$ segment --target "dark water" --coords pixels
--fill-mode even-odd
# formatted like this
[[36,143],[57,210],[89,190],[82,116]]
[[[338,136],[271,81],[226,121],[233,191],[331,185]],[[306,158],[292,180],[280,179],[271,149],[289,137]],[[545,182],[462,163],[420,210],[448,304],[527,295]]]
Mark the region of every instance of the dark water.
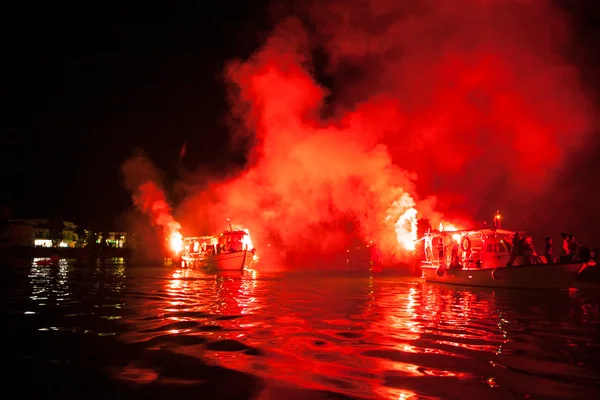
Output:
[[561,291],[498,291],[447,287],[425,283],[417,279],[371,276],[299,276],[252,273],[207,276],[197,271],[158,267],[128,267],[124,265],[80,266],[62,261],[59,266],[3,266],[1,270],[2,300],[1,312],[4,349],[4,390],[12,390],[22,398],[169,398],[260,399],[427,398],[456,399],[553,398],[600,399],[600,291],[596,288]]

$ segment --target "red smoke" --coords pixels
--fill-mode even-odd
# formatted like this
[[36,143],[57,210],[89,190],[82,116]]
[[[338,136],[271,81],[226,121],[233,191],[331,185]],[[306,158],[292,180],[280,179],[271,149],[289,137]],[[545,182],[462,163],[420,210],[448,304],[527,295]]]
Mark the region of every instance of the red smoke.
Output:
[[139,209],[150,217],[152,222],[163,228],[167,237],[175,232],[179,232],[181,228],[180,224],[176,221],[174,219],[172,215],[172,209],[167,202],[163,190],[157,186],[154,182],[148,181],[139,186],[137,193],[133,195],[133,199],[134,203]]
[[[239,101],[249,131],[254,133],[255,144],[248,169],[234,179],[213,186],[211,192],[189,197],[183,209],[196,214],[196,218],[186,218],[185,221],[212,221],[214,226],[223,225],[226,217],[249,228],[259,252],[270,244],[290,257],[299,255],[306,261],[313,256],[338,252],[363,241],[375,241],[385,253],[402,252],[395,230],[410,230],[410,226],[395,226],[400,216],[415,206],[414,176],[393,164],[385,146],[379,144],[359,120],[362,116],[349,114],[342,120],[322,120],[319,116],[325,93],[303,66],[299,48],[303,43],[302,32],[296,23],[283,26],[263,49],[247,62],[232,64],[227,73],[239,88]],[[209,207],[211,197],[216,200],[213,207]],[[429,209],[429,199],[422,209]]]
[[[574,149],[580,146],[589,127],[588,106],[578,80],[577,71],[561,55],[569,43],[569,28],[563,15],[549,1],[471,0],[453,1],[369,0],[319,1],[293,18],[284,18],[260,50],[248,60],[231,63],[225,72],[234,86],[232,112],[244,124],[238,135],[248,135],[253,143],[247,168],[239,175],[189,196],[180,209],[187,227],[207,234],[226,227],[226,217],[249,228],[259,253],[271,244],[288,257],[314,255],[343,250],[357,242],[373,240],[387,254],[401,255],[395,225],[401,216],[413,207],[436,228],[443,214],[463,220],[490,218],[498,208],[518,225],[522,215],[538,210],[520,209],[522,201],[543,197],[552,182],[554,172]],[[312,61],[312,50],[318,47],[327,55],[326,67]],[[319,84],[314,76],[318,71],[331,82],[329,89]]]
[[164,238],[170,240],[165,246],[167,250],[179,250],[181,239],[181,234],[179,233],[181,226],[173,217],[171,208],[166,198],[164,189],[160,186],[161,178],[161,174],[143,153],[139,152],[126,161],[121,167],[124,179],[124,186],[131,192],[134,205],[142,212],[148,216],[152,224],[158,226],[162,229]]
[[[562,57],[571,41],[566,17],[549,1],[480,0],[444,1],[339,0],[314,3],[307,13],[316,28],[315,41],[324,47],[329,57],[328,73],[333,77],[337,103],[341,115],[361,102],[365,120],[373,121],[369,129],[383,133],[380,140],[388,145],[395,164],[417,173],[419,193],[438,196],[441,211],[459,210],[472,216],[481,210],[487,217],[497,208],[507,209],[515,206],[515,198],[543,197],[559,167],[569,153],[580,145],[589,126],[588,106],[578,79],[578,71]],[[360,77],[348,85],[349,70]],[[373,114],[373,99],[377,99],[377,114]]]

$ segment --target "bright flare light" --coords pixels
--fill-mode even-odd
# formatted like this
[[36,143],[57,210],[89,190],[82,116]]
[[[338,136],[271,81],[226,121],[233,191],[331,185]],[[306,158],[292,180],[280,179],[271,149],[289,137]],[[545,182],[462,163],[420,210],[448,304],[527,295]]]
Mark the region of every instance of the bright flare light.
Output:
[[243,237],[242,242],[243,245],[246,250],[251,251],[253,248],[253,244],[248,230],[246,228],[245,230],[247,234]]
[[250,234],[249,229],[241,227],[240,225],[235,225],[235,223],[232,227],[233,230],[240,230],[245,232],[246,234],[242,239],[242,244],[244,249],[251,251],[253,248],[253,243]]
[[496,228],[499,228],[501,223],[501,215],[499,211],[497,211],[494,218],[494,224]]
[[414,208],[410,208],[405,212],[401,215],[396,223],[395,229],[397,237],[398,243],[402,245],[405,249],[410,251],[414,251],[416,247],[415,243],[417,239],[417,210]]
[[[456,226],[452,224],[448,224],[444,225],[441,221],[439,227],[440,232],[454,232],[459,230]],[[458,233],[456,233],[452,235],[453,240],[457,242],[461,241],[460,240],[461,235]]]
[[169,238],[169,240],[170,246],[172,251],[177,254],[181,252],[183,248],[183,238],[181,233],[179,232],[172,232]]

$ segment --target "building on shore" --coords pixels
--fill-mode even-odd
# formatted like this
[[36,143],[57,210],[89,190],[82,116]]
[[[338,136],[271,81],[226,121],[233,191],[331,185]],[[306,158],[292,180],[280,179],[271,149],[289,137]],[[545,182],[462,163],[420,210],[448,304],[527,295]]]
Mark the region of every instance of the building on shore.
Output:
[[62,232],[62,237],[59,245],[62,247],[78,247],[79,241],[77,230],[78,226],[72,222],[68,221],[63,221],[64,226]]
[[142,247],[140,242],[134,233],[119,231],[93,231],[85,229],[80,229],[74,222],[39,218],[34,219],[15,219],[0,221],[0,247],[4,248],[19,247],[45,247],[82,248],[99,245],[102,247],[128,249],[137,249]]
[[139,247],[134,234],[122,231],[113,231],[109,232],[103,232],[98,235],[98,243],[104,241],[108,247],[117,248],[130,248],[134,249]]
[[69,221],[65,221],[46,219],[14,219],[8,221],[10,227],[10,232],[15,232],[8,234],[19,236],[19,232],[29,231],[30,229],[24,226],[29,226],[33,231],[33,240],[26,239],[19,240],[17,246],[22,247],[34,246],[37,247],[76,247],[79,242],[77,231],[77,225]]

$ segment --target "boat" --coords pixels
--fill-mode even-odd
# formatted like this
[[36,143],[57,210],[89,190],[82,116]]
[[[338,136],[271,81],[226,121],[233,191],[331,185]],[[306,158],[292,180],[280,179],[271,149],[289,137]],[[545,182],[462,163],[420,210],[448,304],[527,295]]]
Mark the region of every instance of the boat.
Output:
[[182,267],[199,268],[215,271],[241,271],[248,267],[257,260],[256,251],[252,246],[248,233],[243,230],[230,231],[223,232],[220,236],[185,237],[183,240],[183,248],[181,254]]
[[522,231],[505,230],[498,227],[486,227],[479,229],[448,231],[440,230],[426,233],[424,238],[425,260],[421,261],[422,279],[428,282],[468,286],[525,289],[554,289],[569,288],[583,271],[594,262],[584,251],[580,252],[582,256],[569,259],[565,257],[549,260],[531,253],[517,256],[517,252],[513,252],[513,240],[517,235],[522,235]]
[[34,260],[34,264],[37,265],[58,265],[60,260],[60,258],[58,255],[54,255],[49,257],[43,258],[35,258]]

